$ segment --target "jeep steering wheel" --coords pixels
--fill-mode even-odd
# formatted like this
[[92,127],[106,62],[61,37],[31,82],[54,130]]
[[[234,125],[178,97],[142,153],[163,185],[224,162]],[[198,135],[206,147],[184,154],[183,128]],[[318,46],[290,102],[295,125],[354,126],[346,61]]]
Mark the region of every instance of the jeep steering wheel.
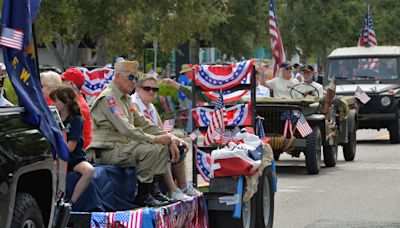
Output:
[[[296,99],[295,98],[294,94],[296,93],[301,94],[304,99],[307,95],[312,95],[317,97],[318,99],[320,95],[318,89],[314,86],[310,84],[301,83],[293,86],[290,91],[290,95],[292,99]],[[305,86],[310,88],[308,91],[306,88],[307,93],[300,91],[298,87],[297,89],[298,86]]]

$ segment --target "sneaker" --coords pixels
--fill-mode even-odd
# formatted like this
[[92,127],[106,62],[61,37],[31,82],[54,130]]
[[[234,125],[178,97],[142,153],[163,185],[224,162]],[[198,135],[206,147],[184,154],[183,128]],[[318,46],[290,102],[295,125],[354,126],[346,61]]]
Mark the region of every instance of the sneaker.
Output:
[[179,189],[175,191],[170,194],[170,198],[176,200],[182,201],[187,199],[190,197],[185,194]]
[[201,192],[196,189],[190,184],[187,185],[189,186],[185,187],[187,188],[181,189],[183,193],[189,196],[200,196],[201,194]]

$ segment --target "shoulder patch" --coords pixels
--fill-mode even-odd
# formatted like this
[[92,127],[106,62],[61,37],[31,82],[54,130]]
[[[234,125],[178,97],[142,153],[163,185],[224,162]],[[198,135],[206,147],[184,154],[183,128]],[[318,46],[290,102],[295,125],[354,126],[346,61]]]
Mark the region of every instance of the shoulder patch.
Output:
[[107,98],[107,102],[110,108],[111,113],[112,113],[118,116],[124,115],[123,111],[122,110],[117,103],[114,97],[112,96],[108,96]]

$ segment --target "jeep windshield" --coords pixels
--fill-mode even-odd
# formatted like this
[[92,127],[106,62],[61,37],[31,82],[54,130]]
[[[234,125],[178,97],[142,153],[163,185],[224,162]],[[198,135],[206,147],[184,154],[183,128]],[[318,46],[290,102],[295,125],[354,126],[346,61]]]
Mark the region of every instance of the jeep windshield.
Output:
[[398,62],[398,58],[392,57],[371,57],[365,58],[355,57],[353,58],[343,58],[339,59],[333,58],[329,59],[329,62],[327,74],[329,82],[332,78],[336,78],[337,84],[382,83],[382,82],[386,83],[397,82],[399,81]]

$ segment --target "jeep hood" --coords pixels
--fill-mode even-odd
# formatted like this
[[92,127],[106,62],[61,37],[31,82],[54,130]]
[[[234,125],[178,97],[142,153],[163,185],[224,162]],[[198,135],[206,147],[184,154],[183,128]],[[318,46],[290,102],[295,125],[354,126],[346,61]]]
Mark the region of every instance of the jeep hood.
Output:
[[369,93],[382,93],[387,91],[390,89],[400,88],[400,85],[398,84],[355,84],[352,84],[348,85],[337,85],[336,88],[336,94],[350,94],[355,93],[358,85],[364,92]]

